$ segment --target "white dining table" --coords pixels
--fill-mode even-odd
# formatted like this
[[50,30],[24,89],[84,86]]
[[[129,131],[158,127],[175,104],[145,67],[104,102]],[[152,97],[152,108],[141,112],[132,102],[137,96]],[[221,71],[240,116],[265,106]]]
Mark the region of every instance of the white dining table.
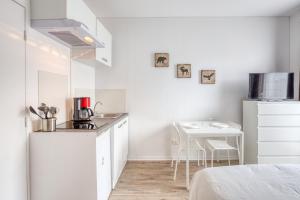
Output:
[[[216,121],[187,121],[183,122],[179,122],[177,123],[184,136],[186,137],[186,188],[189,190],[190,179],[189,166],[190,147],[191,139],[198,138],[213,138],[228,137],[239,136],[240,159],[239,164],[243,164],[244,162],[244,135],[243,131],[235,126],[231,125],[235,123],[228,123]],[[217,124],[225,125],[227,125],[222,127],[220,126],[216,126]]]

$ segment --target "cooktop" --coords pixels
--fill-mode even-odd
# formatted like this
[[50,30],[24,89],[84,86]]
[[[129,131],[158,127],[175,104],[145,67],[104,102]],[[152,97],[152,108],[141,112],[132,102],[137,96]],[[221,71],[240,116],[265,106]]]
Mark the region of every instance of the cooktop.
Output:
[[57,125],[56,129],[80,129],[93,130],[97,130],[99,128],[96,124],[95,122],[91,121],[68,121],[62,124]]

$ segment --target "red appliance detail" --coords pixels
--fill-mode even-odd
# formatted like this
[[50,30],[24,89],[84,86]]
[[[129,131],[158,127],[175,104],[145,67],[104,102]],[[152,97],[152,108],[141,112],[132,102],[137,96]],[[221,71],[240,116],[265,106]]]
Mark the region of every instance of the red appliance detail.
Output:
[[82,97],[81,100],[81,108],[83,109],[90,108],[90,97]]

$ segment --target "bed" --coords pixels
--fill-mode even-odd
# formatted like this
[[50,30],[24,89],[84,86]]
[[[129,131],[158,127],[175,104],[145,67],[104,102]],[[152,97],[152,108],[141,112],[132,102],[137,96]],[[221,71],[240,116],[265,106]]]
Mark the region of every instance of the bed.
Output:
[[208,168],[198,172],[194,175],[190,189],[190,200],[296,200],[300,200],[300,165],[241,165],[239,166]]

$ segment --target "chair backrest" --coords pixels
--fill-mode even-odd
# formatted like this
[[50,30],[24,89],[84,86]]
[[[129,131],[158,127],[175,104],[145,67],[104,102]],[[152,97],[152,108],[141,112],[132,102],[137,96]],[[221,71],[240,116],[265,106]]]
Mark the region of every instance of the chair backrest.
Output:
[[172,122],[172,125],[175,130],[176,136],[177,137],[173,139],[175,139],[177,144],[180,145],[182,144],[182,139],[180,130],[176,122]]
[[228,124],[232,127],[237,129],[240,130],[241,130],[241,125],[237,123],[233,122],[225,122]]
[[[239,130],[241,130],[241,125],[238,124],[230,121],[227,121],[226,124],[228,124],[230,127],[235,128]],[[239,144],[239,136],[235,136],[233,137],[224,137],[225,141],[228,142],[229,142],[229,138],[234,138],[235,140],[234,142],[237,147]]]
[[[228,122],[228,123],[230,126],[239,130],[242,130],[242,128],[240,124],[233,122]],[[237,147],[239,147],[239,136],[235,136],[235,142]]]

